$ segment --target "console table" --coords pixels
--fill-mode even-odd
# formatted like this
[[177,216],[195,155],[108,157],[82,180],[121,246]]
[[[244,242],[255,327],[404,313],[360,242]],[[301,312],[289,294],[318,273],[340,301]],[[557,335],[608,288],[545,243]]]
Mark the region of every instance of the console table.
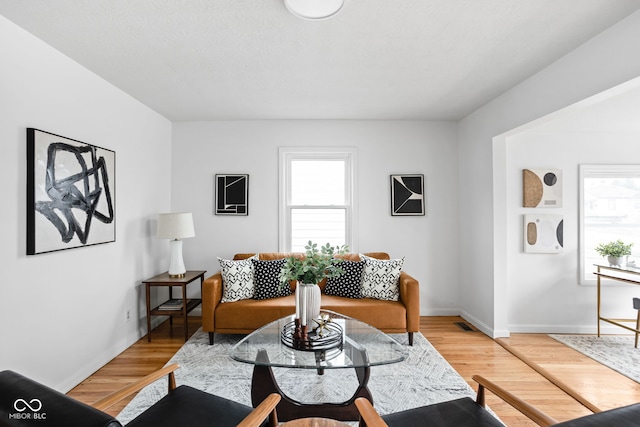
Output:
[[[148,341],[151,342],[151,315],[158,315],[169,316],[171,327],[173,320],[173,316],[182,315],[184,322],[184,329],[185,341],[189,339],[188,328],[188,323],[187,314],[201,303],[201,299],[187,299],[186,292],[186,288],[188,284],[200,278],[201,289],[206,271],[186,271],[184,277],[178,278],[171,277],[167,272],[157,275],[149,279],[141,281],[145,284],[146,292],[146,300]],[[158,308],[163,304],[151,309],[150,292],[150,287],[156,287],[160,286],[169,287],[169,300],[173,299],[173,287],[178,286],[182,288],[181,298],[182,302],[181,307],[176,309],[167,310]]]
[[[636,333],[640,333],[640,330],[633,328],[621,322],[636,322],[637,319],[628,319],[603,317],[601,313],[601,278],[609,279],[635,285],[640,285],[640,269],[631,267],[619,267],[604,265],[600,265],[596,264],[597,271],[594,273],[597,277],[597,311],[598,321],[597,330],[598,338],[600,335],[600,322],[603,321],[610,323]],[[621,274],[629,275],[627,277],[620,276]]]

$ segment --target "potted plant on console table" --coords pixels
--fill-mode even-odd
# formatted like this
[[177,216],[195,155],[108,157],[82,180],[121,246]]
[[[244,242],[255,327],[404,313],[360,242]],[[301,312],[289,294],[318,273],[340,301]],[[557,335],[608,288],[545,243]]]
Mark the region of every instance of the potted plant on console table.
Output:
[[595,249],[600,255],[607,258],[610,266],[626,267],[627,263],[627,256],[631,254],[631,248],[634,243],[626,244],[619,239],[605,244],[599,244]]
[[280,273],[280,280],[283,285],[293,281],[297,281],[295,298],[296,302],[296,322],[302,326],[306,334],[307,327],[312,327],[311,323],[320,316],[320,289],[318,285],[325,278],[338,277],[345,272],[338,266],[342,259],[335,258],[336,255],[344,255],[349,251],[346,245],[333,247],[329,243],[319,248],[317,244],[309,241],[305,248],[305,258],[299,258],[292,256],[288,258]]

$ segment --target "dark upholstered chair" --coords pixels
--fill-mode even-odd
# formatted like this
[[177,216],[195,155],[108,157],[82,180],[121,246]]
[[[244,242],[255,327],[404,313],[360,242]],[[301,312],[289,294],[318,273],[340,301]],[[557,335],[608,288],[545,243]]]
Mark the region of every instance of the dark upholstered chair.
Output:
[[170,365],[90,405],[82,403],[35,381],[9,370],[0,372],[0,426],[58,426],[117,427],[121,425],[116,419],[102,411],[164,376],[168,376],[168,394],[129,423],[129,427],[150,426],[156,427],[171,426],[229,426],[256,427],[264,425],[277,426],[276,406],[280,400],[280,395],[276,394],[269,395],[256,409],[183,385],[176,387],[174,373],[179,365]]
[[480,376],[472,377],[479,385],[476,401],[467,397],[451,401],[434,404],[386,415],[381,417],[375,410],[368,399],[362,398],[356,399],[356,405],[360,413],[360,427],[367,427],[465,427],[499,427],[504,425],[485,409],[484,397],[486,388],[525,415],[540,426],[575,427],[583,427],[622,426],[627,427],[640,426],[640,404],[634,404],[629,406],[601,412],[560,423],[520,399],[502,388]]

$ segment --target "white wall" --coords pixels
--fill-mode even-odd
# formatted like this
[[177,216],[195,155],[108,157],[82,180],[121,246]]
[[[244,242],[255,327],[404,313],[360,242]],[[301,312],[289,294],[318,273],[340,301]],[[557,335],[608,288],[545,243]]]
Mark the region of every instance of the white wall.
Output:
[[[393,257],[406,257],[404,270],[421,282],[421,311],[423,315],[458,314],[457,237],[457,159],[456,124],[448,122],[369,121],[231,121],[225,122],[174,123],[173,210],[193,212],[197,236],[184,242],[185,263],[188,269],[206,269],[209,275],[219,270],[218,257],[230,257],[239,252],[278,251],[278,146],[353,146],[358,148],[358,164],[359,244],[352,251],[386,251]],[[391,217],[390,212],[390,190],[389,175],[399,173],[421,173],[425,174],[427,215],[423,217]],[[244,218],[213,215],[213,178],[216,173],[249,173],[249,215]]]
[[[168,209],[170,201],[170,171],[171,123],[76,63],[0,16],[0,139],[3,149],[3,165],[0,171],[4,209],[0,213],[2,236],[0,247],[2,278],[0,285],[2,308],[0,312],[0,370],[12,369],[65,392],[109,361],[146,332],[144,298],[140,288],[140,280],[161,270],[158,263],[168,256],[153,236],[152,223],[157,212]],[[26,127],[33,127],[114,150],[116,154],[116,242],[46,254],[26,256]],[[125,321],[126,308],[133,310],[133,320]]]
[[[492,336],[504,336],[509,334],[509,293],[515,290],[507,280],[507,266],[512,260],[508,257],[507,206],[516,202],[509,199],[507,192],[507,139],[499,135],[636,77],[640,75],[640,56],[636,54],[640,48],[640,13],[635,13],[483,107],[461,121],[459,125],[460,163],[460,192],[461,256],[467,261],[461,267],[461,306],[464,317]],[[547,320],[551,326],[557,320],[552,315]],[[539,311],[546,311],[546,306],[540,306]]]
[[[507,144],[507,198],[510,202],[507,207],[507,285],[509,289],[509,329],[513,332],[555,332],[596,333],[596,287],[592,285],[580,285],[578,245],[579,195],[578,164],[611,164],[628,163],[629,159],[640,159],[640,132],[616,132],[542,131],[534,129],[508,138]],[[536,209],[522,207],[522,170],[526,168],[555,168],[563,170],[563,204],[562,208]],[[564,218],[564,246],[562,254],[527,254],[523,252],[523,215],[528,213],[543,214],[561,214]],[[603,314],[616,318],[635,318],[637,312],[633,310],[631,302],[637,291],[633,286],[607,287],[606,296],[602,301]],[[608,332],[621,333],[622,329],[609,327],[605,322],[601,327]]]

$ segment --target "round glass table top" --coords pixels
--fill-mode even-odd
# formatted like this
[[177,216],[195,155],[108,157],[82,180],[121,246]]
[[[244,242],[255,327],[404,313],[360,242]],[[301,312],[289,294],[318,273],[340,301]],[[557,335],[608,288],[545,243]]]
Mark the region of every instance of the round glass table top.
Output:
[[230,355],[234,360],[250,364],[275,367],[313,369],[326,368],[357,368],[396,363],[404,360],[408,354],[404,347],[391,337],[379,330],[361,321],[329,311],[324,310],[320,313],[329,316],[332,323],[340,326],[343,332],[341,343],[332,348],[315,350],[297,350],[284,343],[281,338],[282,330],[294,320],[293,315],[276,320],[249,334],[231,348]]

